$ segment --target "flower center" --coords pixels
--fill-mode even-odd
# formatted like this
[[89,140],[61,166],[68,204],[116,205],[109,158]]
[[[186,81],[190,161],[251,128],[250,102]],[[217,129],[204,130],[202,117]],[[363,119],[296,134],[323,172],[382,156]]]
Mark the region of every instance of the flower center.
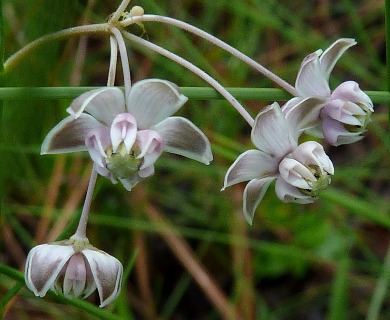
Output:
[[117,152],[113,153],[111,146],[106,152],[107,156],[106,160],[106,164],[107,168],[115,175],[119,178],[124,179],[130,177],[140,170],[139,169],[142,164],[142,159],[138,159],[137,156],[140,152],[139,153],[139,148],[135,145],[128,154],[123,142],[118,146]]
[[331,178],[329,174],[318,166],[312,165],[307,166],[307,167],[311,172],[315,178],[317,180],[311,181],[313,180],[306,180],[307,183],[310,188],[311,189],[306,189],[300,188],[299,190],[305,195],[306,195],[310,196],[314,198],[318,196],[320,192],[324,190],[328,187],[331,182]]

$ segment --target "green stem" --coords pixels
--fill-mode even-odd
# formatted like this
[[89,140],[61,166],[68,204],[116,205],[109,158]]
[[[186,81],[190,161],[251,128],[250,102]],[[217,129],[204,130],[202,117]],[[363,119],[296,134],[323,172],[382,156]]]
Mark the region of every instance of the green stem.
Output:
[[[386,35],[386,61],[387,85],[387,89],[390,93],[390,0],[385,0],[385,15]],[[389,120],[390,122],[390,103],[388,107],[388,112]]]

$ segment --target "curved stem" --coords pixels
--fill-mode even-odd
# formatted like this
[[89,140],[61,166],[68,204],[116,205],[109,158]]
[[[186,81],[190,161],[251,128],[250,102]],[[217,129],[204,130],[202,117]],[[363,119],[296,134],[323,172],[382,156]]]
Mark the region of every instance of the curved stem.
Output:
[[183,66],[207,82],[232,104],[235,109],[240,113],[250,126],[253,126],[254,120],[246,110],[225,88],[218,82],[202,70],[188,61],[173,53],[161,47],[125,31],[122,31],[124,38],[139,44],[156,52],[166,57]]
[[127,98],[131,85],[131,79],[129,63],[127,53],[126,45],[123,39],[123,37],[120,31],[115,27],[114,26],[111,30],[116,39],[119,49],[123,73],[124,84],[125,90],[125,95]]
[[6,60],[4,64],[4,70],[5,72],[9,71],[13,68],[26,56],[32,51],[41,46],[51,41],[65,39],[74,36],[78,36],[90,34],[109,34],[111,26],[107,23],[99,24],[89,25],[74,27],[62,30],[42,37],[30,43],[18,51]]
[[238,50],[224,42],[212,35],[196,27],[183,21],[168,17],[156,15],[143,15],[141,16],[135,16],[124,20],[119,23],[125,28],[131,24],[143,22],[159,22],[176,26],[184,30],[192,33],[210,42],[233,55],[259,72],[296,97],[297,93],[294,87],[284,80],[254,60],[250,58]]
[[78,238],[86,238],[86,228],[87,226],[89,213],[92,200],[93,193],[95,186],[97,178],[97,172],[95,169],[95,163],[94,165],[91,174],[85,199],[83,208],[82,212],[77,229],[73,237]]
[[123,0],[122,2],[117,9],[112,15],[110,19],[109,18],[109,23],[111,23],[115,24],[120,18],[122,14],[128,6],[131,0]]
[[115,36],[111,35],[110,38],[110,47],[111,51],[110,56],[110,61],[108,77],[107,82],[107,86],[114,86],[115,84],[116,68],[117,62],[118,48],[118,44],[116,39]]

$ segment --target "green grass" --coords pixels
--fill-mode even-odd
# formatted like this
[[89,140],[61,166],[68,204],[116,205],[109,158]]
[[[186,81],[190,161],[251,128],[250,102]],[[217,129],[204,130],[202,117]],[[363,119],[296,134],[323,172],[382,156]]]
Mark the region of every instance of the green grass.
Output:
[[[178,114],[189,118],[206,133],[213,145],[214,161],[208,166],[183,158],[165,154],[157,162],[155,175],[139,183],[131,193],[99,176],[92,206],[88,236],[93,245],[117,257],[124,264],[125,274],[122,292],[117,301],[104,310],[98,309],[98,297],[94,295],[86,301],[68,299],[60,295],[50,294],[44,298],[37,298],[25,287],[22,272],[27,253],[34,245],[68,237],[74,232],[81,209],[90,167],[90,158],[84,153],[56,156],[39,156],[40,144],[49,130],[65,116],[65,110],[73,98],[91,88],[105,86],[109,61],[109,42],[107,36],[89,36],[87,55],[76,56],[79,38],[51,42],[32,52],[9,73],[1,77],[0,97],[2,110],[0,153],[1,214],[0,269],[0,311],[5,319],[222,319],[223,310],[233,309],[245,319],[378,319],[389,319],[390,296],[388,292],[390,255],[389,250],[390,144],[387,109],[390,102],[390,67],[384,63],[389,56],[390,30],[389,25],[390,1],[341,1],[337,2],[257,0],[176,1],[136,0],[130,4],[144,6],[145,12],[171,16],[190,23],[215,35],[264,65],[293,85],[302,58],[320,48],[324,49],[339,37],[353,37],[359,43],[347,51],[335,68],[330,80],[332,88],[346,80],[355,80],[372,97],[376,111],[363,141],[343,147],[325,147],[335,166],[335,174],[330,188],[312,205],[284,204],[277,199],[271,186],[256,213],[252,228],[245,224],[241,213],[243,184],[220,192],[225,172],[240,153],[253,147],[250,141],[250,128],[234,109],[201,79],[166,59],[129,42],[129,60],[134,81],[150,77],[167,79],[179,85],[190,99]],[[148,38],[194,63],[216,78],[238,98],[253,116],[274,100],[284,102],[290,96],[262,76],[225,52],[181,30],[155,23],[144,23]],[[0,59],[9,57],[22,47],[41,36],[80,24],[84,18],[90,23],[102,23],[116,8],[118,1],[96,1],[90,9],[85,1],[68,0],[66,6],[61,0],[2,0],[0,15]],[[200,275],[207,275],[214,286],[204,289],[200,285]],[[222,308],[213,300],[214,294],[222,294]],[[116,85],[123,85],[119,67]],[[141,28],[130,28],[136,34],[142,34]]]

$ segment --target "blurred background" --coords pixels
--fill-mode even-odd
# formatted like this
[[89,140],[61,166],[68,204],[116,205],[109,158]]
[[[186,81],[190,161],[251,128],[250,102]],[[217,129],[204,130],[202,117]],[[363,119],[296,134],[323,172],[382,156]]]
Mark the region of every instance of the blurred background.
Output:
[[[390,192],[388,119],[385,105],[376,102],[373,118],[364,140],[349,146],[325,147],[335,166],[335,174],[330,188],[312,205],[285,204],[276,199],[272,185],[256,212],[253,226],[247,226],[241,211],[244,183],[221,192],[225,172],[240,153],[253,147],[250,138],[250,127],[226,101],[191,99],[180,111],[206,133],[213,145],[214,160],[209,167],[176,155],[164,154],[157,162],[155,175],[141,182],[130,192],[99,176],[92,206],[88,236],[93,245],[117,257],[123,264],[126,271],[121,296],[104,311],[92,306],[99,302],[96,294],[87,299],[91,304],[73,304],[53,295],[39,299],[26,288],[18,275],[0,274],[0,309],[6,319],[224,319],[230,311],[238,319],[390,319],[390,298],[386,289],[390,267],[389,234],[389,206]],[[213,0],[136,0],[129,5],[141,5],[147,13],[160,14],[183,20],[213,34],[259,62],[293,85],[303,57],[320,48],[325,49],[339,37],[354,37],[358,44],[347,51],[336,66],[329,80],[333,88],[346,79],[357,81],[363,90],[382,91],[387,89],[385,61],[385,3],[378,0],[355,1]],[[80,214],[91,168],[91,162],[87,153],[39,156],[40,145],[48,131],[66,115],[65,109],[73,100],[55,97],[45,100],[23,93],[16,99],[3,101],[2,134],[0,162],[2,204],[1,221],[0,263],[22,271],[27,253],[35,245],[69,237],[73,234]],[[90,36],[53,42],[34,51],[13,70],[2,77],[2,87],[47,87],[106,86],[110,52],[108,36]],[[120,3],[115,0],[3,0],[4,48],[6,58],[38,37],[66,28],[84,24],[104,22]],[[132,26],[129,30],[182,56],[200,67],[227,87],[274,88],[274,84],[229,54],[194,36],[172,27],[156,23],[145,23],[146,35],[139,26]],[[150,77],[167,79],[182,87],[207,86],[205,82],[178,65],[146,49],[129,43],[128,50],[133,82]],[[254,117],[271,99],[263,101],[242,101]],[[123,85],[119,63],[116,85]]]

